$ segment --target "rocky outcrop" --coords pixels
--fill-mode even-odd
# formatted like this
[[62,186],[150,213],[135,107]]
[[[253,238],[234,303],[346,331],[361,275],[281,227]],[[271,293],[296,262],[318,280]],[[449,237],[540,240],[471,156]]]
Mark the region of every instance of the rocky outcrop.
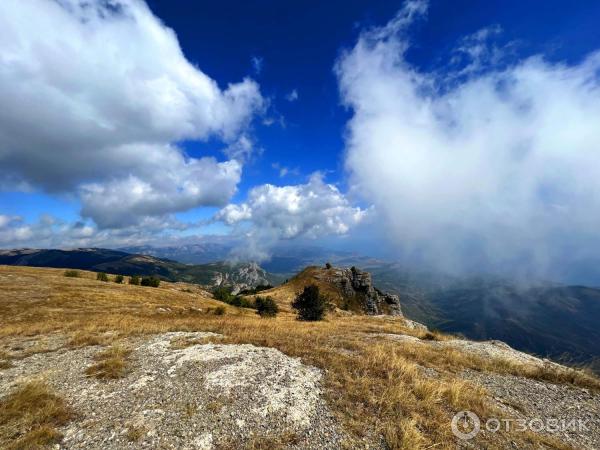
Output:
[[231,287],[233,295],[243,290],[260,286],[271,285],[267,272],[254,262],[234,265],[229,267],[224,266],[223,270],[216,271],[213,276],[211,288],[218,287]]
[[363,271],[355,267],[347,268],[335,268],[331,267],[326,269],[322,276],[339,289],[345,301],[360,306],[368,315],[376,315],[385,314],[401,316],[402,314],[399,296],[383,292],[373,286],[371,275],[369,272]]

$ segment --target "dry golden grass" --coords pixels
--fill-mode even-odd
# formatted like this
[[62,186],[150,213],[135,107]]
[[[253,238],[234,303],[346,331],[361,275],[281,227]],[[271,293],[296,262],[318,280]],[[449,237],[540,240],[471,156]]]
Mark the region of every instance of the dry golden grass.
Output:
[[11,449],[27,449],[40,448],[59,441],[62,437],[56,428],[68,422],[72,417],[72,413],[69,407],[65,404],[64,400],[56,395],[42,381],[32,381],[22,385],[0,401],[0,448]]
[[171,340],[170,345],[171,348],[177,350],[189,347],[195,345],[201,345],[209,343],[215,340],[213,337],[199,338],[179,337]]
[[238,442],[232,441],[228,441],[217,443],[216,450],[282,450],[288,448],[293,445],[296,445],[301,441],[295,433],[290,432],[279,436],[253,436],[242,447]]
[[78,331],[72,334],[70,339],[67,345],[72,348],[77,348],[89,346],[102,345],[107,345],[111,340],[110,336],[103,333],[99,333],[88,329],[89,330]]
[[133,426],[128,427],[126,434],[127,439],[131,442],[136,442],[140,440],[147,432],[148,431],[145,427],[132,425]]
[[404,354],[412,360],[426,367],[441,368],[449,372],[454,372],[465,369],[470,369],[478,371],[512,375],[560,384],[569,384],[600,391],[600,379],[592,373],[584,370],[566,368],[562,369],[549,365],[544,367],[529,365],[502,358],[484,358],[476,354],[464,352],[454,348],[436,348],[425,346],[415,346],[408,343],[398,343]]
[[7,352],[3,350],[0,350],[0,370],[3,369],[7,369],[14,366],[10,360],[12,356]]
[[[451,417],[459,410],[473,410],[483,419],[494,416],[497,412],[483,389],[460,378],[459,374],[464,368],[502,373],[512,373],[537,378],[580,384],[581,378],[540,373],[502,361],[486,360],[452,349],[402,343],[387,339],[375,340],[369,336],[385,333],[396,333],[437,340],[452,339],[437,332],[428,337],[423,331],[407,329],[401,320],[384,320],[359,316],[329,316],[326,321],[314,323],[298,322],[293,315],[283,310],[274,320],[262,320],[251,311],[225,305],[212,299],[192,286],[188,290],[183,283],[161,283],[159,289],[95,281],[91,273],[81,271],[79,278],[65,278],[62,270],[13,267],[0,267],[0,337],[33,336],[59,331],[72,337],[73,345],[85,345],[103,333],[111,332],[115,339],[126,336],[178,331],[209,331],[224,334],[223,343],[248,343],[276,348],[307,363],[324,369],[324,386],[328,402],[351,435],[378,441],[382,437],[390,449],[456,448],[456,443],[449,426]],[[561,444],[539,435],[500,432],[490,436],[479,434],[474,443],[489,448],[500,448],[514,444],[520,448],[565,448]],[[126,354],[113,346],[98,363],[116,358],[126,361]],[[430,378],[424,375],[423,368],[434,368],[440,376]],[[205,312],[222,305],[226,313],[220,316]],[[221,408],[215,400],[215,414]],[[124,367],[117,364],[118,374]]]
[[101,379],[115,379],[124,377],[127,372],[128,363],[127,358],[131,352],[130,350],[118,345],[114,345],[99,353],[95,358],[97,362],[86,369],[86,375]]
[[196,414],[198,410],[197,406],[193,403],[190,402],[186,402],[183,406],[183,415],[189,418],[193,417]]

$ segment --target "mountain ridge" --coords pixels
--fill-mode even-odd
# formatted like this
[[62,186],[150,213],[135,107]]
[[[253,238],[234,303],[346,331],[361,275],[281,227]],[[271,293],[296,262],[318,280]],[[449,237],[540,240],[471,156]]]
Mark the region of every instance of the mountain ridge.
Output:
[[97,248],[79,248],[70,250],[52,249],[26,249],[0,250],[0,264],[89,270],[127,275],[153,275],[168,281],[178,281],[191,282],[210,288],[221,286],[226,286],[239,291],[247,288],[276,283],[280,278],[268,273],[257,264],[252,262],[232,264],[225,262],[214,262],[198,265],[185,264],[175,261],[147,255],[127,253],[123,251]]

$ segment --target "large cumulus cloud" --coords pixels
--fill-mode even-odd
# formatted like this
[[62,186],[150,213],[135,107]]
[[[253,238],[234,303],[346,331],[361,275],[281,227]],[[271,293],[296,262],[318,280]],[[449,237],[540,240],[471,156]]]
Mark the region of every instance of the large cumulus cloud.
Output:
[[[485,46],[485,40],[501,32],[496,26],[459,42],[459,58],[472,58],[459,68],[451,66],[433,72],[423,72],[409,62],[406,55],[411,45],[407,29],[415,19],[426,15],[427,3],[411,1],[387,25],[363,32],[355,45],[341,56],[336,65],[342,99],[354,114],[348,125],[346,163],[354,189],[374,204],[386,226],[386,235],[405,253],[425,255],[430,262],[445,262],[448,267],[470,261],[473,266],[481,268],[525,262],[539,268],[563,266],[598,249],[600,213],[600,52],[592,53],[575,65],[549,62],[539,55],[513,62],[498,64],[502,57],[502,48]],[[458,58],[456,53],[448,61],[452,63]]]
[[236,256],[258,260],[267,259],[273,245],[282,240],[304,238],[313,239],[324,236],[336,235],[341,236],[346,234],[355,226],[362,222],[369,212],[352,205],[343,193],[334,185],[325,183],[321,174],[316,173],[312,175],[306,184],[281,186],[276,186],[269,184],[258,186],[250,190],[247,201],[241,204],[230,204],[217,213],[214,218],[234,227],[236,234],[243,234],[246,238],[242,247],[236,248]]
[[208,158],[190,158],[173,144],[179,140],[215,137],[233,148],[238,141],[248,150],[247,128],[254,115],[264,104],[257,83],[247,79],[223,89],[184,56],[174,32],[157,19],[142,0],[3,0],[0,4],[0,155],[2,188],[41,189],[50,192],[78,192],[81,196],[84,213],[103,227],[127,226],[134,222],[202,205],[224,205],[234,192],[241,173],[241,164],[234,160],[221,162]]

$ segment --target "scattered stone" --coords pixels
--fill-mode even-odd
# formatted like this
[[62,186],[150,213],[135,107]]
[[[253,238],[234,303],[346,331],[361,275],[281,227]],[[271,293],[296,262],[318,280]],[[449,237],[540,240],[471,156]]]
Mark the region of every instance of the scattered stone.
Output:
[[586,389],[564,384],[556,384],[509,375],[504,375],[467,370],[461,375],[466,379],[473,381],[482,386],[491,394],[500,410],[506,412],[505,417],[497,417],[504,424],[501,419],[514,418],[521,419],[521,424],[511,423],[515,430],[523,423],[535,431],[554,437],[566,443],[574,448],[594,450],[600,448],[600,393],[591,393]]
[[113,380],[99,380],[85,376],[85,369],[93,363],[94,356],[105,348],[96,346],[35,354],[15,362],[15,366],[0,373],[0,398],[10,392],[18,382],[41,377],[76,410],[76,418],[61,430],[64,438],[60,445],[61,449],[181,448],[212,449],[222,444],[234,448],[240,448],[257,440],[276,443],[284,436],[295,435],[294,444],[285,444],[285,448],[338,449],[347,439],[323,399],[320,370],[303,364],[299,359],[289,357],[275,349],[248,345],[196,344],[181,348],[171,345],[176,340],[198,341],[219,336],[213,333],[172,332],[148,337],[131,338],[122,343],[133,350],[129,357],[131,370],[124,378]]

